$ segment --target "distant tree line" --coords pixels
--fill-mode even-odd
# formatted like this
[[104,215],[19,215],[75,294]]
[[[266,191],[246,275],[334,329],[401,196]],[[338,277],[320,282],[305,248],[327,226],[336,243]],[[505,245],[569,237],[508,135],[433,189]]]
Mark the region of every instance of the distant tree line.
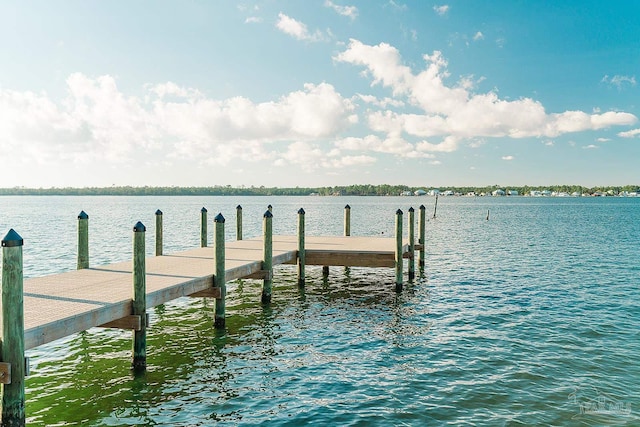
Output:
[[[28,188],[22,187],[0,188],[0,195],[54,195],[139,196],[288,196],[304,196],[308,195],[331,196],[394,196],[409,192],[413,193],[418,190],[429,191],[432,187],[415,187],[403,185],[387,185],[356,184],[347,186],[307,187],[284,188],[259,186],[243,187],[222,186],[202,187],[154,187],[146,186],[142,187],[124,186],[73,188],[74,187],[54,188]],[[521,195],[528,194],[532,191],[550,191],[572,193],[585,193],[592,194],[596,192],[615,194],[640,191],[640,185],[586,187],[575,185],[528,186],[501,186],[496,185],[480,187],[439,187],[440,191],[450,190],[456,193],[465,194],[472,192],[476,194],[489,193],[497,189],[517,191]]]

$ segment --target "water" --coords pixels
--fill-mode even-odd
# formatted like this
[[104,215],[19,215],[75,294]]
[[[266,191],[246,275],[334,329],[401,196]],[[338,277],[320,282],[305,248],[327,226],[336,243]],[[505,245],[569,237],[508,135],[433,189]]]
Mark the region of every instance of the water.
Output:
[[[272,306],[260,306],[260,281],[229,282],[226,331],[213,329],[213,304],[209,300],[184,298],[153,309],[148,337],[148,371],[137,378],[130,372],[131,332],[95,329],[30,350],[31,375],[27,380],[27,416],[29,425],[150,425],[296,426],[309,424],[345,426],[502,425],[640,425],[640,336],[639,199],[597,198],[439,198],[437,218],[427,221],[427,269],[424,276],[395,294],[393,269],[332,268],[329,280],[323,280],[320,268],[308,267],[307,287],[299,291],[292,266],[276,268]],[[0,233],[14,227],[23,237],[26,278],[75,269],[76,215],[83,209],[89,214],[91,263],[97,265],[131,258],[132,226],[140,219],[147,227],[147,250],[151,256],[156,208],[164,211],[165,253],[199,246],[200,207],[208,207],[210,224],[219,211],[227,218],[227,238],[235,234],[235,206],[242,204],[245,238],[259,235],[266,204],[274,205],[274,233],[295,233],[297,209],[305,207],[307,234],[341,234],[344,204],[351,204],[352,235],[393,235],[395,209],[425,204],[431,217],[434,198],[199,197],[0,197]]]

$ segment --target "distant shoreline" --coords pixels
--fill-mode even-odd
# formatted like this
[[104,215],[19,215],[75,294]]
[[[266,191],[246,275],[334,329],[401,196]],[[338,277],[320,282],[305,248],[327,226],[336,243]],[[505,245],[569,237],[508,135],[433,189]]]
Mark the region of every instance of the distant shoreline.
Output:
[[365,185],[359,185],[324,187],[297,187],[293,188],[279,187],[238,187],[224,186],[202,187],[145,187],[123,186],[101,187],[30,188],[24,187],[0,188],[0,196],[138,196],[388,196],[437,195],[476,196],[489,195],[524,196],[618,196],[623,195],[640,196],[640,185],[589,187],[574,185],[528,186],[440,187],[415,187],[403,185]]

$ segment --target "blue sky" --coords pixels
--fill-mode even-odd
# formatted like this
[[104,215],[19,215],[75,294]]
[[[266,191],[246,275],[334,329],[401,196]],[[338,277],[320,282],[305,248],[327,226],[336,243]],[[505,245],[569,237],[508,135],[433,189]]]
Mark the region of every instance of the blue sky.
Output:
[[640,2],[627,1],[389,1],[160,1],[156,2],[40,1],[0,1],[0,187],[158,186],[313,186],[386,183],[418,186],[579,184],[584,186],[639,184],[640,128],[638,103],[640,71]]

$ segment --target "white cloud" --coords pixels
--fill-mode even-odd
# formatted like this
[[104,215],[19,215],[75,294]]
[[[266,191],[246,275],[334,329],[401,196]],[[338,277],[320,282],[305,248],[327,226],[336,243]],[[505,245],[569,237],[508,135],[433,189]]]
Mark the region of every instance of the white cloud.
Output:
[[600,137],[602,138],[597,138],[596,141],[599,142],[603,143],[604,142],[608,142],[612,140],[610,138],[606,138]]
[[473,37],[474,42],[475,41],[482,40],[484,39],[484,36],[482,32],[480,31],[477,31]]
[[636,86],[636,81],[635,76],[614,75],[613,77],[606,75],[600,81],[606,84],[617,87],[620,91],[624,85]]
[[93,79],[77,72],[67,79],[68,96],[61,103],[55,103],[45,95],[0,89],[0,149],[10,151],[14,157],[29,163],[60,161],[84,162],[93,161],[112,163],[131,162],[138,155],[163,161],[185,158],[203,164],[227,164],[235,158],[251,161],[273,158],[275,151],[269,144],[279,142],[331,139],[354,123],[354,106],[351,100],[343,98],[330,83],[306,84],[303,89],[289,93],[274,101],[259,103],[240,97],[218,100],[206,98],[197,90],[180,87],[172,82],[145,86],[147,93],[141,97],[127,96],[119,90],[113,77],[107,75]]
[[504,156],[502,156],[501,159],[507,161],[509,161],[514,160],[514,156],[508,155]]
[[326,153],[315,144],[309,142],[297,141],[288,146],[286,152],[282,153],[276,164],[280,166],[285,166],[291,164],[299,166],[304,170],[308,172],[312,172],[321,168],[328,169],[337,169],[347,167],[370,164],[377,162],[375,158],[367,155],[343,156],[338,149],[331,152]]
[[348,17],[354,20],[358,15],[358,11],[357,7],[353,6],[344,6],[338,5],[334,3],[330,0],[326,0],[324,6],[331,8],[340,15]]
[[260,17],[254,16],[250,16],[245,19],[245,23],[260,23],[264,20]]
[[445,15],[448,11],[449,9],[449,5],[437,5],[433,7],[433,9],[437,14],[441,16]]
[[581,147],[584,149],[597,149],[598,147],[597,145],[591,144],[589,145]]
[[612,126],[634,124],[638,119],[632,114],[612,111],[598,114],[590,114],[580,111],[567,111],[560,113],[547,113],[541,103],[530,98],[511,100],[500,99],[495,91],[484,93],[474,93],[469,79],[462,79],[458,85],[447,84],[449,74],[446,61],[441,52],[435,51],[430,55],[424,55],[426,68],[416,74],[407,66],[403,64],[398,49],[384,42],[372,47],[352,38],[346,50],[338,54],[334,60],[363,66],[373,85],[380,85],[390,89],[395,99],[405,99],[411,105],[421,110],[420,114],[407,114],[390,111],[375,111],[368,114],[368,122],[371,129],[376,132],[386,133],[390,137],[399,137],[402,133],[416,137],[443,137],[442,142],[435,144],[427,142],[419,143],[423,151],[455,151],[461,139],[489,137],[509,137],[513,138],[542,137],[552,138],[567,133],[603,129]]
[[634,129],[632,130],[620,132],[617,135],[617,136],[625,138],[633,138],[639,135],[640,135],[640,129]]
[[306,25],[303,23],[282,13],[279,13],[278,19],[276,26],[279,30],[299,40],[302,40],[315,42],[324,40],[325,38],[321,32],[317,31],[313,33],[310,33]]
[[399,100],[388,97],[382,98],[384,99],[379,99],[372,95],[357,94],[356,97],[360,99],[366,103],[371,104],[377,107],[386,108],[390,106],[395,107],[402,107],[406,104],[401,100]]

